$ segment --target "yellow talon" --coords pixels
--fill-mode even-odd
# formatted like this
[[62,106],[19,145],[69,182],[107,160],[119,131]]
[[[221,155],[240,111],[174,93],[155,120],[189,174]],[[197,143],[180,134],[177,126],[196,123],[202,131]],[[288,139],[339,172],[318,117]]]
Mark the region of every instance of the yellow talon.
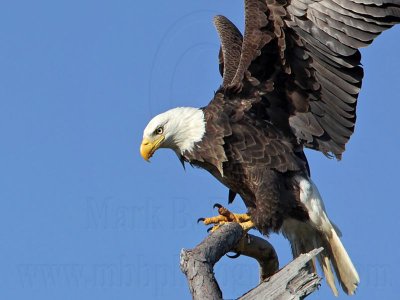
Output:
[[235,214],[236,218],[240,221],[238,222],[241,223],[246,222],[251,220],[250,216],[247,214]]
[[254,228],[254,224],[251,220],[251,217],[247,214],[234,214],[224,207],[218,204],[217,204],[213,207],[218,207],[218,211],[219,215],[217,216],[212,217],[208,218],[199,218],[198,222],[202,221],[205,225],[216,224],[211,228],[210,232],[213,232],[217,230],[222,224],[231,222],[235,222],[239,223],[246,232],[253,228]]
[[206,225],[215,224],[219,224],[223,223],[228,222],[228,219],[224,216],[222,215],[218,215],[218,216],[207,218],[204,219],[203,222]]
[[226,222],[222,222],[217,225],[213,226],[209,232],[212,233],[219,229],[223,224],[228,223]]

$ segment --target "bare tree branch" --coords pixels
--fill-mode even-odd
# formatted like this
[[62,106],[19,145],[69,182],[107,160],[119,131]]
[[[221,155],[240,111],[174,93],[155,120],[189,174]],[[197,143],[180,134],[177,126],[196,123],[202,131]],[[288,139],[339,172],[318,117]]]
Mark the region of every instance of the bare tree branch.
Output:
[[278,265],[278,259],[275,251],[271,244],[261,238],[251,235],[245,233],[239,224],[234,222],[222,225],[218,230],[207,237],[198,245],[193,250],[188,250],[182,249],[180,265],[182,272],[186,275],[188,282],[190,291],[194,300],[222,299],[222,293],[216,280],[213,271],[214,266],[222,256],[231,251],[254,258],[259,262],[260,268],[260,281],[270,277],[267,281],[263,281],[255,288],[244,295],[239,299],[276,299],[278,298],[283,300],[302,299],[312,292],[318,287],[320,280],[315,274],[309,274],[306,269],[305,265],[309,261],[323,249],[321,248],[299,257],[277,273]]
[[307,263],[323,250],[323,248],[315,249],[306,254],[302,254],[269,279],[269,280],[263,282],[256,287],[238,299],[241,300],[253,300],[270,299],[293,300],[303,299],[317,289],[320,284],[321,279],[314,273],[308,273],[306,265]]
[[187,276],[190,291],[194,300],[222,299],[222,293],[214,276],[213,269],[214,264],[224,255],[232,250],[235,245],[237,245],[243,236],[244,232],[242,228],[238,223],[233,222],[222,226],[215,232],[211,234],[197,246],[192,250],[188,250],[182,249],[180,265],[182,272]]
[[239,253],[239,254],[254,258],[258,261],[260,269],[260,283],[277,272],[279,268],[279,263],[277,255],[272,245],[267,241],[259,237],[250,234],[246,234],[233,249],[232,251]]

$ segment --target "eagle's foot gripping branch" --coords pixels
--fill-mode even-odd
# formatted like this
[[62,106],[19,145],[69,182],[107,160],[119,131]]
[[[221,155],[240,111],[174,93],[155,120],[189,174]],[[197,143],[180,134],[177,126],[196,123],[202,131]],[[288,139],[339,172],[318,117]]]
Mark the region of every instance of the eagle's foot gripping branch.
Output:
[[246,232],[255,227],[248,214],[235,214],[230,211],[226,208],[219,204],[215,204],[214,207],[215,209],[217,206],[219,215],[214,217],[206,218],[199,218],[197,222],[202,222],[206,225],[213,224],[213,227],[208,231],[212,232],[216,231],[219,227],[225,223],[234,222],[239,223]]

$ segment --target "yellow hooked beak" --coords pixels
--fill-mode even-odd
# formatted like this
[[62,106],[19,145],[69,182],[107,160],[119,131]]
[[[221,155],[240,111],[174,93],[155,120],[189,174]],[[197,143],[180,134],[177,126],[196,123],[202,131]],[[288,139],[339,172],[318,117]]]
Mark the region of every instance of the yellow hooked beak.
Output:
[[164,141],[165,137],[162,135],[153,141],[147,140],[149,139],[144,138],[141,144],[140,149],[141,156],[147,161],[152,157],[155,152],[159,147],[162,142]]

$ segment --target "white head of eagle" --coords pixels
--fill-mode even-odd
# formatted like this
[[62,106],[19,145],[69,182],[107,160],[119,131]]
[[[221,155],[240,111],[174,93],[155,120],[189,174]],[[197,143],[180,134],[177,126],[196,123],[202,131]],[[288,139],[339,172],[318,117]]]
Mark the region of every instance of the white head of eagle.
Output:
[[179,107],[167,111],[156,116],[150,121],[144,130],[143,139],[140,149],[142,157],[146,160],[150,159],[157,149],[162,148],[169,148],[175,151],[178,156],[182,156],[185,151],[191,152],[196,142],[201,141],[205,133],[205,123],[204,114],[201,109],[189,107]]

